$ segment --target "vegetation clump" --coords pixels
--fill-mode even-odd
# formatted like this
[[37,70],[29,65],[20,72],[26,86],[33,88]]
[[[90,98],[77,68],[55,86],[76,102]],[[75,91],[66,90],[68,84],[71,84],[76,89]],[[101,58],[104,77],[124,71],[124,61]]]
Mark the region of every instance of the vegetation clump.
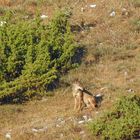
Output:
[[106,113],[100,118],[99,118],[95,121],[90,123],[89,126],[90,129],[93,134],[102,138],[100,139],[117,140],[131,140],[131,139],[140,137],[140,98],[139,96],[134,95],[132,96],[126,96],[120,99],[115,105],[113,110]]
[[6,23],[0,26],[0,102],[18,102],[23,100],[28,99],[34,95],[41,94],[45,94],[48,89],[52,89],[55,82],[59,79],[60,75],[76,65],[74,58],[78,49],[78,47],[74,40],[73,36],[71,32],[69,23],[68,21],[69,15],[61,11],[53,18],[51,22],[47,25],[43,23],[39,16],[34,19],[26,20],[23,18],[15,18],[13,14],[9,13],[5,16],[0,19]]

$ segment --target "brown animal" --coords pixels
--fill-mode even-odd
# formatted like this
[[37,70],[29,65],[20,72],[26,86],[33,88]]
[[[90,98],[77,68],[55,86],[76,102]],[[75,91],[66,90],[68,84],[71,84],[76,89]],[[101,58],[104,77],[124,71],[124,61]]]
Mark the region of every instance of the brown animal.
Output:
[[75,99],[75,103],[74,110],[78,110],[79,111],[83,109],[83,105],[90,110],[92,110],[97,106],[97,102],[96,101],[95,96],[91,95],[93,94],[91,93],[82,87],[79,81],[75,81],[73,84],[73,95]]
[[80,111],[82,109],[83,99],[83,90],[84,90],[80,83],[77,81],[75,81],[72,86],[74,86],[72,88],[73,92],[72,90],[73,94],[74,99],[75,97],[75,101],[74,110],[76,110]]

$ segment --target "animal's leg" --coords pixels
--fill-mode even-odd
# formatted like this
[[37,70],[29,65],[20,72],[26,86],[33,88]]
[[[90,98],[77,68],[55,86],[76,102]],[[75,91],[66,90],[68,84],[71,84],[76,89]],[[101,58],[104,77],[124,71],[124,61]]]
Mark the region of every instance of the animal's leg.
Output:
[[82,101],[80,97],[78,99],[78,111],[80,111],[82,107]]
[[95,102],[93,99],[90,99],[89,102],[90,102],[90,106],[91,110],[94,110],[95,108],[96,103]]
[[76,97],[75,98],[75,102],[74,109],[75,111],[78,107],[78,102]]

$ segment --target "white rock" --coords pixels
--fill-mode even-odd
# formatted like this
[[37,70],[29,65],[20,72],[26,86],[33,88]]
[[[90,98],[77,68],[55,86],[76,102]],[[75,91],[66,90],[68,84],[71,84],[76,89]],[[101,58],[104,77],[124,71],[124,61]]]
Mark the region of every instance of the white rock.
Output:
[[126,12],[128,10],[126,8],[122,8],[122,12]]
[[115,11],[112,11],[110,14],[111,18],[112,17],[116,15]]
[[124,73],[125,76],[128,76],[128,72],[126,70]]
[[41,15],[40,17],[43,19],[48,18],[48,16],[46,15]]
[[6,24],[6,21],[0,21],[0,26],[4,26],[2,25]]
[[89,5],[91,8],[95,8],[96,6],[96,4],[91,4]]
[[48,129],[47,125],[46,127],[38,129],[39,132],[42,132],[47,130]]
[[78,124],[82,124],[86,122],[83,120],[82,120],[78,122]]
[[58,124],[55,126],[60,128],[61,126]]
[[88,120],[88,116],[84,115],[83,117],[86,122]]
[[126,90],[130,93],[134,93],[134,91],[135,90],[131,89]]
[[85,132],[84,131],[80,131],[80,133],[82,136]]
[[84,12],[85,10],[86,9],[82,7],[81,10],[81,12]]
[[91,117],[90,119],[89,117],[88,122],[92,121]]
[[11,139],[11,133],[9,131],[7,134],[6,132],[5,138],[7,139]]
[[33,133],[34,132],[38,132],[38,129],[34,128],[32,128]]

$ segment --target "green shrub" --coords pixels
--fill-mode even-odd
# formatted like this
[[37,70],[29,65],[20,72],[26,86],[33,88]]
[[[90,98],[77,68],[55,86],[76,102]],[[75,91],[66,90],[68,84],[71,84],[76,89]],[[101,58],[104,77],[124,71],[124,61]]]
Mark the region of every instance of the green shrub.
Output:
[[140,127],[140,97],[136,96],[130,96],[126,97],[122,97],[115,105],[113,110],[106,113],[100,118],[99,118],[93,122],[89,123],[89,127],[91,131],[93,134],[101,137],[101,139],[116,140],[130,140],[139,135]]
[[30,97],[35,94],[45,94],[49,87],[53,87],[49,85],[51,85],[59,78],[62,72],[66,71],[75,66],[75,62],[73,58],[75,57],[78,47],[74,41],[70,28],[68,21],[69,16],[63,12],[59,12],[50,23],[46,25],[41,21],[39,15],[34,19],[29,20],[25,20],[21,18],[14,18],[13,14],[9,13],[0,20],[7,22],[0,27],[0,37],[1,35],[0,42],[0,101],[9,101],[17,98],[19,99],[25,97]]

